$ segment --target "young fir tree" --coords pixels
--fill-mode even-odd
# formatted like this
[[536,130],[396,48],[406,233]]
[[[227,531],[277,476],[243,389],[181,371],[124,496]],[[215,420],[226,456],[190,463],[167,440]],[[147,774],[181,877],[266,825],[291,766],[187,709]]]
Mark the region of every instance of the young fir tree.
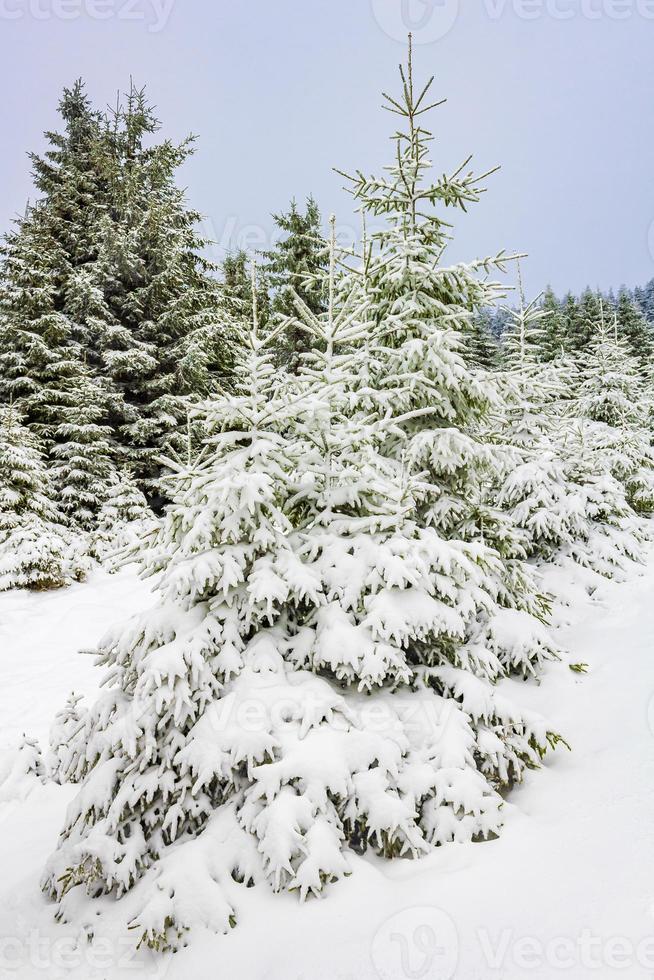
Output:
[[72,539],[65,525],[65,519],[54,503],[55,494],[42,456],[30,432],[21,422],[16,409],[4,407],[0,411],[0,591],[12,588],[47,589],[60,587],[81,576],[83,567],[75,553]]
[[654,323],[654,278],[643,287],[638,287],[634,290],[633,297],[636,304],[643,314],[649,324]]
[[494,333],[492,315],[489,310],[482,310],[472,317],[463,336],[464,351],[466,359],[473,367],[479,367],[489,371],[497,366],[499,355],[499,346],[497,338]]
[[593,291],[588,286],[582,293],[571,309],[568,329],[569,343],[569,349],[574,353],[586,352],[595,338],[596,326],[600,319],[602,299],[598,290]]
[[571,354],[579,349],[580,313],[578,302],[575,296],[569,291],[564,297],[561,303],[561,310],[562,328],[564,340],[564,352]]
[[44,783],[46,779],[46,772],[43,762],[42,750],[37,740],[30,737],[23,733],[22,737],[13,744],[3,746],[3,751],[0,757],[0,804],[9,802],[22,801],[40,784]]
[[619,337],[625,341],[628,346],[630,355],[638,359],[642,367],[648,367],[653,352],[652,331],[645,317],[626,288],[622,287],[618,294],[617,300],[614,305]]
[[567,349],[566,325],[562,305],[549,285],[542,294],[541,309],[547,315],[543,318],[542,325],[543,332],[539,342],[541,358],[544,362],[549,362],[562,355]]
[[46,760],[46,768],[49,779],[58,784],[79,782],[79,773],[75,771],[75,765],[80,766],[79,740],[85,735],[88,716],[88,710],[81,704],[82,696],[72,692],[63,708],[56,712],[49,732],[49,750]]
[[[261,337],[254,303],[253,324],[244,331],[246,349],[239,367],[235,391],[205,405],[207,428],[212,432],[203,455],[190,469],[170,463],[173,500],[152,548],[146,553],[146,571],[162,572],[157,609],[101,642],[101,660],[111,668],[115,683],[90,711],[87,731],[79,747],[81,762],[71,762],[85,779],[83,794],[100,778],[106,789],[87,813],[84,795],[75,803],[44,887],[62,899],[79,884],[92,895],[107,892],[119,897],[127,891],[127,917],[136,916],[140,935],[152,945],[176,944],[175,934],[194,924],[187,901],[192,894],[199,921],[224,932],[232,922],[238,880],[263,877],[257,839],[275,878],[283,874],[284,861],[262,829],[259,836],[239,818],[248,789],[257,799],[257,772],[281,750],[278,734],[237,723],[240,702],[260,692],[271,710],[287,687],[274,688],[284,631],[274,633],[282,612],[291,605],[301,606],[314,587],[310,569],[304,571],[287,544],[299,457],[291,433],[292,410],[272,363],[273,334]],[[298,687],[298,711],[306,711],[309,726],[338,706],[336,694],[326,698],[317,680],[314,688]],[[107,754],[101,747],[107,723],[112,726],[121,717],[125,733]],[[199,770],[195,770],[221,714],[228,726]],[[228,831],[227,847],[211,845],[222,828]],[[183,842],[202,843],[202,853],[174,845]],[[312,723],[312,689],[319,695],[318,713]],[[102,858],[96,848],[102,839],[107,843]]]
[[651,402],[642,376],[640,358],[630,353],[629,341],[620,338],[617,314],[614,314],[613,325],[607,323],[602,302],[595,339],[580,363],[581,380],[571,409],[577,417],[589,420],[592,425],[587,426],[586,443],[591,446],[609,473],[624,485],[628,500],[637,511],[650,512],[654,506],[654,455],[649,428]]
[[561,356],[547,363],[541,363],[543,337],[547,335],[548,312],[534,302],[526,305],[521,291],[520,307],[511,313],[515,324],[508,332],[505,350],[504,394],[499,408],[490,419],[489,431],[495,439],[508,444],[515,452],[514,466],[491,492],[524,534],[526,555],[560,563],[571,560],[603,575],[621,574],[624,568],[641,555],[642,529],[634,518],[623,484],[610,473],[607,444],[601,449],[601,436],[610,433],[604,426],[584,419],[577,392],[584,378],[580,365],[591,355]]
[[[396,137],[396,158],[381,177],[350,176],[353,193],[365,212],[387,221],[385,226],[373,234],[366,262],[366,290],[370,298],[370,316],[375,324],[384,324],[384,344],[371,355],[370,369],[391,410],[403,413],[407,419],[392,434],[393,452],[424,477],[424,489],[419,506],[421,518],[445,536],[492,543],[509,561],[520,556],[522,532],[490,501],[488,490],[512,465],[512,454],[482,436],[483,422],[500,398],[500,391],[492,376],[471,370],[466,362],[463,336],[477,313],[493,305],[502,289],[488,278],[492,270],[505,270],[506,254],[449,266],[442,260],[450,238],[450,225],[442,211],[451,208],[463,210],[480,199],[484,176],[464,171],[468,161],[450,176],[442,175],[432,184],[429,152],[432,136],[423,126],[424,114],[433,107],[429,102],[430,81],[422,91],[414,90],[411,63],[402,74],[402,93],[398,99],[387,96],[387,108],[404,122]],[[516,577],[513,589],[507,585],[507,604],[524,602],[531,612],[537,611],[536,586],[525,581],[525,569],[518,560],[511,565]]]
[[586,356],[579,360],[582,373],[577,406],[581,415],[594,421],[615,427],[643,425],[643,412],[643,383],[637,359],[630,354],[627,341],[620,338],[618,317],[614,315],[612,325],[607,322],[603,303],[601,301],[599,315],[595,328],[595,335]]
[[123,470],[114,473],[99,512],[93,537],[92,552],[98,559],[110,561],[110,571],[114,562],[120,561],[121,554],[139,544],[142,536],[152,530],[156,524],[154,513],[148,505],[146,498],[128,471]]
[[[222,276],[225,292],[225,299],[232,316],[238,321],[251,319],[253,308],[252,279],[249,269],[249,260],[246,252],[241,249],[233,254],[227,256],[222,263]],[[269,284],[266,269],[258,266],[256,270],[256,299],[259,322],[264,327],[270,316],[270,303]]]
[[572,414],[563,420],[557,449],[568,479],[579,486],[581,506],[586,517],[586,532],[561,550],[561,558],[569,559],[605,577],[620,578],[638,562],[643,561],[643,543],[647,536],[645,525],[639,521],[629,500],[626,482],[611,473],[611,454],[605,438],[608,433],[597,423],[579,418]]
[[[385,322],[372,330],[358,287],[337,298],[332,243],[327,312],[316,316],[298,299],[303,321],[318,343],[293,381],[276,372],[271,355],[283,323],[261,335],[255,308],[235,391],[205,405],[210,435],[200,460],[174,472],[174,501],[146,558],[146,572],[159,573],[157,606],[101,641],[100,658],[112,680],[91,710],[65,767],[84,778],[80,793],[69,809],[60,845],[45,870],[44,889],[60,901],[60,914],[91,921],[83,896],[113,896],[138,937],[158,948],[179,945],[187,929],[199,923],[224,933],[236,920],[240,882],[268,881],[274,890],[297,890],[303,899],[349,872],[348,850],[369,846],[385,856],[425,853],[436,844],[488,836],[500,827],[502,800],[497,790],[520,778],[554,739],[540,720],[518,710],[493,691],[492,682],[514,657],[518,666],[552,654],[550,639],[537,621],[500,609],[506,572],[499,555],[480,545],[448,540],[415,516],[420,482],[388,449],[388,432],[402,420],[369,413],[359,384],[372,348],[382,345]],[[385,391],[369,391],[369,401],[384,403]],[[246,716],[251,704],[259,705],[256,718]]]
[[324,286],[327,258],[321,231],[321,215],[315,200],[311,196],[307,199],[304,213],[298,207],[296,201],[292,200],[288,212],[273,215],[276,226],[283,235],[275,244],[274,248],[263,253],[266,260],[266,274],[273,291],[272,312],[286,318],[287,327],[281,343],[281,353],[283,360],[295,371],[302,355],[307,349],[307,333],[301,329],[294,331],[295,315],[295,299],[297,295],[312,313],[318,314],[326,310],[326,300]]
[[519,306],[508,310],[509,323],[503,336],[503,373],[501,377],[503,396],[487,422],[490,437],[512,449],[513,464],[489,490],[514,523],[524,533],[521,543],[524,557],[555,560],[561,553],[586,537],[589,523],[589,516],[582,505],[583,497],[579,487],[568,475],[560,452],[559,441],[561,437],[558,409],[575,366],[568,358],[559,358],[548,363],[541,362],[550,355],[546,339],[552,336],[548,322],[553,314],[539,296],[527,304],[519,271]]
[[507,367],[524,370],[537,364],[542,359],[547,320],[550,315],[541,300],[541,294],[528,304],[526,303],[519,260],[518,262],[518,289],[519,305],[517,309],[506,308],[508,323],[502,336],[502,348],[503,362]]

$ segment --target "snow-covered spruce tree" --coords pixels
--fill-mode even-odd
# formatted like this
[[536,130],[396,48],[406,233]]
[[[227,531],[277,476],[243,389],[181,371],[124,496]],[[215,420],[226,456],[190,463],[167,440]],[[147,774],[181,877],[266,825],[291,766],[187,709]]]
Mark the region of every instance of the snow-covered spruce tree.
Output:
[[624,486],[627,498],[636,511],[650,513],[654,507],[654,453],[652,449],[649,422],[651,411],[651,398],[643,378],[640,359],[630,353],[627,341],[620,339],[618,321],[615,313],[612,327],[606,320],[603,304],[600,300],[600,314],[595,337],[588,350],[580,359],[580,381],[575,398],[569,406],[571,413],[594,424],[586,425],[585,443],[589,452],[592,448],[606,470]]
[[467,361],[474,366],[489,370],[496,367],[499,356],[499,347],[498,340],[492,329],[492,314],[490,310],[482,310],[474,316],[463,339],[464,343],[464,353]]
[[125,450],[121,461],[132,468],[138,481],[147,482],[158,474],[157,457],[166,446],[184,441],[188,396],[205,396],[224,371],[230,319],[214,266],[202,254],[207,244],[197,230],[202,215],[188,207],[184,191],[175,185],[176,171],[193,152],[194,139],[190,137],[177,146],[168,140],[151,144],[160,126],[143,91],[132,87],[107,124],[105,136],[109,148],[108,199],[107,215],[98,233],[98,265],[102,272],[102,290],[113,319],[98,340],[99,363],[103,376],[109,376],[119,395],[114,423]]
[[637,308],[643,313],[647,322],[651,329],[654,322],[654,278],[643,287],[636,287],[632,295]]
[[[409,371],[395,378],[395,388],[391,389],[382,366],[386,358],[397,354],[388,348],[389,322],[374,319],[375,305],[367,279],[370,267],[368,254],[362,271],[345,278],[345,311],[353,296],[364,297],[356,323],[337,338],[343,349],[340,360],[333,353],[337,340],[298,298],[301,318],[313,339],[314,350],[299,373],[300,382],[322,376],[323,389],[329,393],[334,376],[342,372],[339,391],[342,402],[335,417],[333,401],[329,427],[321,427],[311,418],[305,439],[311,441],[311,431],[319,431],[323,447],[337,440],[327,459],[336,472],[312,507],[320,516],[313,526],[326,541],[335,525],[340,536],[347,527],[350,541],[357,526],[357,492],[367,485],[360,477],[361,449],[349,464],[346,438],[358,429],[375,448],[373,474],[386,468],[386,492],[374,504],[382,513],[384,499],[393,510],[381,524],[375,542],[384,565],[384,549],[388,544],[386,522],[391,521],[393,548],[401,539],[409,552],[416,540],[435,543],[437,547],[463,554],[477,566],[480,605],[464,624],[453,647],[432,635],[431,642],[417,645],[426,659],[411,661],[423,680],[438,687],[446,673],[450,680],[469,669],[488,681],[507,671],[534,673],[541,659],[554,655],[554,650],[540,621],[529,615],[528,609],[541,613],[540,596],[518,596],[517,585],[532,586],[527,574],[480,541],[467,543],[438,527],[425,505],[425,498],[436,490],[430,479],[426,482],[424,470],[415,471],[409,453],[397,449],[407,443],[406,434],[412,423],[428,414],[423,406],[403,411],[403,399],[410,394],[416,375]],[[451,361],[444,356],[439,377],[436,372],[437,349],[426,346],[432,372],[431,398],[438,399],[440,378],[446,377]],[[352,610],[372,607],[366,593],[370,580],[362,579],[362,595],[352,603]],[[325,503],[325,497],[351,505],[355,511],[339,514],[334,504]],[[366,541],[364,555],[354,563],[355,567],[375,559]],[[443,431],[448,444],[456,433],[465,441],[465,434],[453,426]],[[431,569],[439,576],[455,575],[451,566]],[[320,545],[325,554],[337,550],[337,545]],[[384,594],[384,601],[391,610],[395,596]],[[402,507],[397,502],[400,488],[406,488]],[[463,597],[454,603],[456,609],[465,610]],[[396,598],[400,604],[409,600],[404,592]],[[348,497],[347,480],[353,479],[353,489]],[[449,378],[440,384],[446,394]],[[406,648],[412,649],[412,641],[407,637]],[[465,638],[461,651],[454,648]],[[445,599],[436,585],[439,600]],[[330,290],[330,311],[334,301]],[[475,723],[480,720],[471,709]],[[336,246],[332,237],[330,252]],[[345,673],[351,681],[357,676]]]
[[153,529],[156,519],[143,494],[128,471],[115,472],[107,488],[106,494],[99,512],[93,537],[92,550],[94,555],[101,560],[117,561],[126,549],[131,550],[140,540],[141,536]]
[[[235,252],[226,256],[221,267],[226,302],[230,313],[238,321],[249,320],[252,316],[252,278],[250,272],[250,261],[247,254],[244,250],[240,249]],[[265,267],[257,266],[256,273],[256,298],[259,322],[263,327],[269,321],[271,303],[270,296],[270,287]]]
[[564,307],[566,314],[566,333],[568,340],[568,350],[575,355],[588,350],[595,336],[596,326],[600,319],[602,298],[599,292],[586,287],[578,299],[568,296]]
[[265,272],[273,291],[271,309],[273,314],[286,317],[287,329],[280,342],[280,358],[293,370],[297,369],[301,355],[307,348],[308,337],[305,331],[294,332],[293,324],[297,322],[295,316],[295,295],[315,314],[326,311],[326,299],[324,287],[327,259],[321,236],[321,215],[316,201],[310,195],[306,201],[304,213],[298,208],[296,201],[292,199],[288,212],[273,215],[276,226],[283,235],[275,244],[273,248],[263,253],[266,260]]
[[494,304],[500,288],[483,277],[494,267],[504,270],[505,255],[448,267],[441,262],[451,228],[438,210],[439,206],[465,209],[466,205],[479,199],[482,179],[462,170],[429,184],[431,134],[422,127],[422,115],[432,107],[427,100],[432,80],[417,97],[414,93],[411,62],[402,73],[402,95],[397,100],[387,95],[387,107],[404,121],[407,129],[397,134],[397,158],[382,177],[349,176],[355,198],[365,212],[386,219],[384,226],[372,234],[366,263],[365,289],[370,299],[369,316],[375,325],[383,325],[382,342],[371,355],[376,388],[399,413],[409,415],[396,448],[398,457],[404,453],[418,471],[427,471],[434,490],[426,496],[422,517],[446,534],[458,533],[470,514],[471,486],[489,464],[492,468],[492,450],[475,438],[475,429],[496,394],[491,377],[466,366],[462,337],[475,313]]
[[111,427],[105,423],[107,416],[107,396],[101,385],[93,378],[85,365],[79,362],[70,366],[71,370],[60,386],[57,410],[58,424],[53,427],[53,442],[50,452],[50,469],[59,506],[74,525],[89,532],[96,527],[102,503],[106,500],[114,479],[115,469],[113,460],[115,453]]
[[644,396],[644,383],[638,360],[630,352],[626,341],[620,338],[617,315],[614,315],[612,325],[607,320],[602,300],[593,338],[586,355],[580,359],[581,383],[578,391],[576,408],[579,414],[594,421],[615,427],[629,426],[638,427],[646,424],[647,406]]
[[47,589],[60,587],[83,574],[83,563],[75,550],[75,542],[65,524],[65,519],[54,503],[55,494],[42,456],[30,432],[21,422],[16,410],[10,407],[0,408],[0,591],[12,588]]
[[82,285],[91,275],[94,255],[94,231],[103,211],[103,171],[100,151],[101,118],[91,107],[80,82],[70,90],[65,90],[58,107],[64,123],[64,133],[47,133],[48,148],[42,156],[31,154],[32,174],[39,197],[3,241],[0,277],[0,400],[13,401],[29,426],[48,450],[54,438],[54,429],[59,422],[58,408],[61,383],[70,373],[71,363],[81,360],[92,339]]
[[[196,920],[223,932],[233,923],[236,879],[263,876],[255,838],[238,820],[248,788],[256,794],[256,773],[280,751],[284,717],[275,716],[280,732],[243,727],[240,703],[268,703],[271,710],[287,690],[282,676],[275,690],[275,674],[285,633],[279,624],[283,610],[293,603],[301,606],[313,586],[310,571],[304,571],[286,542],[292,526],[285,511],[295,489],[298,452],[285,433],[291,429],[292,409],[273,368],[270,348],[275,334],[262,339],[255,324],[246,331],[246,350],[234,392],[206,404],[206,425],[213,431],[201,459],[189,470],[170,461],[173,500],[146,560],[146,573],[164,572],[158,586],[160,601],[153,611],[106,637],[99,647],[100,661],[109,666],[112,683],[90,711],[88,737],[71,766],[85,778],[81,793],[71,809],[60,847],[46,873],[45,888],[62,901],[62,914],[93,918],[95,909],[69,908],[81,891],[123,898],[119,911],[138,923],[138,935],[152,945],[176,945],[182,932]],[[303,686],[296,690],[298,710],[317,711],[315,725],[338,705],[338,697],[314,679],[317,702]],[[273,861],[275,876],[283,872]],[[289,823],[290,841],[296,832]]]
[[640,553],[642,530],[627,500],[624,487],[610,472],[605,438],[615,430],[583,419],[576,394],[581,383],[579,360],[564,354],[546,363],[551,351],[541,341],[547,336],[550,311],[538,305],[538,299],[527,305],[520,283],[520,305],[509,313],[512,320],[504,339],[504,371],[500,377],[504,397],[488,418],[489,437],[512,448],[515,454],[514,465],[490,491],[526,536],[524,543],[527,556],[563,564],[570,559],[603,575],[620,574]]
[[360,414],[360,377],[368,356],[371,326],[356,292],[337,305],[332,260],[329,310],[318,317],[299,303],[317,349],[292,383],[276,373],[269,352],[277,343],[274,331],[251,329],[235,393],[205,404],[211,434],[199,461],[174,473],[174,500],[146,560],[146,572],[160,573],[158,605],[104,638],[98,651],[111,680],[90,712],[88,726],[67,768],[83,777],[80,794],[70,807],[61,841],[44,874],[44,889],[59,901],[59,914],[93,930],[99,911],[124,917],[141,940],[159,948],[179,945],[187,929],[198,923],[223,932],[236,922],[240,882],[267,880],[274,889],[296,889],[303,898],[349,872],[348,849],[369,846],[386,855],[426,853],[433,844],[489,836],[501,827],[501,787],[520,779],[525,767],[536,765],[552,737],[541,720],[515,709],[490,683],[503,672],[501,658],[514,652],[522,663],[525,645],[552,652],[542,624],[524,617],[517,636],[511,611],[499,612],[504,567],[498,554],[479,544],[448,540],[415,519],[417,479],[385,449],[396,419]]
[[642,311],[626,288],[622,287],[619,291],[615,307],[615,314],[617,321],[619,338],[627,343],[631,356],[636,357],[641,366],[646,369],[651,359],[654,345],[651,327]]
[[567,473],[560,444],[565,437],[559,417],[559,406],[577,366],[568,358],[561,357],[549,362],[552,352],[545,340],[551,335],[548,324],[552,314],[539,296],[530,302],[526,302],[518,263],[518,306],[507,310],[508,324],[502,339],[503,371],[499,378],[503,396],[489,414],[486,424],[489,438],[512,449],[513,464],[488,491],[524,535],[521,543],[527,557],[554,560],[560,552],[586,540],[591,517],[584,506],[584,492]]
[[561,303],[549,285],[543,292],[541,302],[541,308],[546,315],[542,322],[542,328],[543,332],[539,342],[540,357],[543,362],[548,362],[561,356],[567,348],[566,325]]
[[53,443],[60,389],[73,363],[81,357],[80,339],[71,336],[71,323],[57,308],[56,296],[60,262],[56,247],[41,227],[44,204],[29,208],[27,215],[20,221],[18,230],[7,236],[3,249],[0,289],[0,399],[6,404],[11,402],[22,415],[33,434],[48,447]]
[[[100,505],[115,453],[108,424],[111,396],[103,384],[94,377],[85,362],[88,336],[81,317],[65,311],[60,284],[66,261],[61,255],[50,225],[52,218],[45,203],[39,202],[24,219],[18,232],[8,237],[0,287],[0,391],[20,412],[28,428],[44,448],[52,465],[53,482],[62,511],[83,529],[90,527]],[[70,277],[76,281],[76,297],[70,304],[79,313],[79,277]]]
[[34,788],[45,781],[45,770],[41,748],[37,740],[23,734],[21,738],[13,744],[3,744],[0,756],[0,804],[10,802],[24,800]]
[[56,712],[49,734],[49,751],[45,761],[48,778],[57,783],[79,783],[80,773],[75,769],[83,770],[83,758],[80,750],[82,742],[88,735],[89,712],[81,703],[83,697],[72,692],[63,708]]
[[518,292],[519,304],[517,308],[505,308],[508,320],[502,339],[502,357],[504,366],[522,371],[526,371],[539,363],[543,356],[543,345],[546,332],[546,324],[550,317],[548,310],[541,303],[541,296],[527,304],[525,296],[519,259],[517,263],[518,277]]
[[222,373],[227,317],[223,312],[221,288],[201,253],[205,243],[196,232],[197,213],[187,208],[182,191],[174,185],[176,169],[191,152],[191,140],[176,147],[168,141],[148,145],[159,126],[142,92],[132,89],[112,117],[103,116],[92,108],[79,83],[65,92],[59,107],[64,122],[63,133],[47,133],[48,148],[42,156],[31,155],[34,181],[39,197],[4,241],[0,271],[0,400],[15,403],[48,453],[69,406],[66,398],[60,403],[61,386],[79,364],[85,364],[98,392],[104,392],[102,424],[113,429],[113,461],[117,464],[134,463],[140,480],[156,475],[155,455],[185,427],[186,407],[180,397],[206,395],[215,373]]
[[635,514],[628,497],[625,483],[611,473],[605,439],[606,433],[599,424],[570,415],[563,420],[557,450],[563,462],[567,478],[578,485],[582,507],[586,518],[585,534],[559,551],[562,560],[569,559],[605,577],[621,578],[644,558],[643,543],[647,536],[646,524]]
[[476,313],[493,305],[501,289],[487,277],[494,268],[503,271],[508,257],[502,252],[491,258],[449,266],[442,263],[451,228],[442,213],[443,208],[465,209],[481,197],[483,177],[463,172],[466,165],[432,183],[429,149],[432,138],[421,121],[428,110],[431,79],[421,91],[415,90],[410,54],[408,67],[402,70],[402,94],[396,99],[386,95],[387,108],[402,120],[404,128],[396,134],[397,156],[382,177],[350,176],[353,193],[364,212],[385,220],[385,225],[372,234],[365,263],[365,292],[369,299],[369,318],[379,329],[380,343],[370,351],[366,384],[374,388],[374,402],[404,419],[390,432],[388,451],[422,477],[422,490],[418,504],[419,519],[445,537],[476,541],[494,546],[503,558],[503,605],[538,616],[545,615],[547,605],[524,562],[523,532],[493,501],[489,491],[515,463],[511,449],[491,442],[484,432],[485,420],[494,405],[500,404],[501,392],[493,373],[473,369],[466,361],[464,335]]

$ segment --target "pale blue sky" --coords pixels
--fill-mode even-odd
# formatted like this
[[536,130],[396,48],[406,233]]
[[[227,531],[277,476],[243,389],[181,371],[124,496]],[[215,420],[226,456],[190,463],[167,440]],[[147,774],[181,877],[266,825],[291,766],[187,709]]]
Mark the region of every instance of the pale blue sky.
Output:
[[448,96],[448,105],[436,113],[434,157],[440,169],[449,169],[472,152],[480,169],[502,164],[482,203],[460,222],[452,259],[490,253],[502,247],[530,252],[526,273],[531,291],[551,282],[556,289],[641,283],[654,276],[650,226],[654,219],[654,0],[394,0],[0,0],[0,56],[3,150],[0,166],[0,226],[3,230],[31,193],[25,151],[41,147],[43,130],[56,124],[56,104],[62,86],[82,75],[95,102],[109,104],[130,79],[146,84],[168,134],[177,139],[191,129],[200,136],[198,152],[182,173],[192,203],[208,216],[207,228],[224,243],[260,244],[254,228],[270,229],[269,212],[285,207],[290,197],[313,192],[325,213],[334,210],[342,223],[351,222],[350,205],[330,167],[375,169],[388,160],[391,118],[380,110],[380,89],[395,86],[396,65],[404,53],[401,40],[411,22],[417,36],[416,63],[419,74],[436,73],[437,94]]

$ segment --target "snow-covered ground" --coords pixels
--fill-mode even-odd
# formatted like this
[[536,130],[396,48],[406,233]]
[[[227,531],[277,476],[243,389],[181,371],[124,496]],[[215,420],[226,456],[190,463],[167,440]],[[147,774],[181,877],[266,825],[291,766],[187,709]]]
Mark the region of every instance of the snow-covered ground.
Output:
[[[569,652],[569,662],[589,664],[585,676],[571,671],[566,663],[550,667],[541,684],[520,684],[520,703],[543,713],[571,744],[572,754],[562,748],[511,794],[503,837],[485,844],[447,845],[424,860],[389,863],[369,857],[353,858],[354,875],[329,888],[326,898],[301,905],[289,894],[274,896],[263,886],[243,891],[238,927],[226,937],[194,932],[189,948],[173,956],[133,955],[125,942],[100,937],[92,947],[80,942],[72,926],[53,922],[52,907],[39,892],[39,878],[46,858],[54,846],[65,808],[77,788],[28,781],[28,796],[0,802],[0,978],[90,980],[147,977],[241,980],[501,980],[569,978],[654,978],[654,614],[654,557],[643,574],[624,584],[603,583],[592,601],[576,599],[559,637]],[[46,747],[50,720],[72,690],[92,696],[101,674],[77,649],[91,646],[109,624],[150,603],[148,588],[129,569],[113,577],[97,573],[90,582],[50,595],[0,594],[0,729],[5,743],[28,733]]]

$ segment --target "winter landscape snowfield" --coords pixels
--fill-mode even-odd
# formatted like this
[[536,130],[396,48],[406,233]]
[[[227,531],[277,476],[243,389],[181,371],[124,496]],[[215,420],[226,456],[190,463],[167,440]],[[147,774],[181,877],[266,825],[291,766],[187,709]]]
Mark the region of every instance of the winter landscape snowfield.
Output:
[[[567,599],[557,606],[557,638],[567,652],[561,663],[549,665],[540,683],[516,681],[522,703],[545,714],[570,742],[572,753],[562,747],[508,796],[505,828],[500,839],[483,843],[448,844],[424,859],[390,862],[364,856],[353,859],[352,875],[334,886],[328,899],[299,903],[294,896],[272,895],[266,883],[244,891],[239,900],[239,927],[223,937],[199,930],[189,947],[174,954],[133,953],[133,945],[111,933],[90,946],[74,929],[53,921],[53,907],[38,888],[42,867],[56,839],[75,787],[41,783],[34,775],[0,784],[0,921],[2,977],[110,980],[127,977],[226,977],[250,980],[400,980],[411,977],[521,980],[526,976],[549,980],[556,976],[645,979],[654,973],[654,836],[650,830],[654,805],[654,603],[654,552],[651,548],[647,566],[624,582],[599,583],[589,598],[574,573],[557,573],[555,585]],[[0,709],[10,741],[25,733],[46,743],[51,720],[71,690],[92,699],[102,672],[76,650],[93,645],[113,620],[143,609],[153,598],[132,567],[112,577],[98,571],[89,582],[54,594],[7,593],[0,596],[1,644],[16,655],[0,664]],[[586,675],[570,671],[570,663],[588,664]]]

